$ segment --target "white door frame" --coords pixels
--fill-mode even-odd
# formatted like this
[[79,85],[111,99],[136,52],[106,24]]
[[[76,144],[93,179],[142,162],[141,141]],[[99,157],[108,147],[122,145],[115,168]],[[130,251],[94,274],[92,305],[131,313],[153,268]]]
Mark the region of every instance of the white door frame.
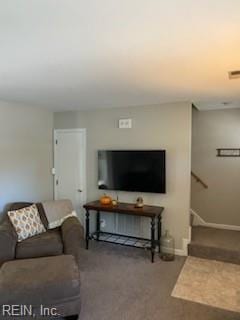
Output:
[[[86,184],[87,186],[86,179],[86,128],[77,128],[75,129],[54,129],[54,151],[53,160],[54,168],[56,168],[56,146],[57,134],[60,133],[82,133],[83,135],[83,151],[84,155],[83,156],[83,160],[81,164],[83,176],[83,186],[82,199],[85,204],[86,202],[87,197],[87,193]],[[54,174],[54,199],[56,199],[56,174]],[[82,213],[80,218],[82,225],[84,222],[83,213]]]

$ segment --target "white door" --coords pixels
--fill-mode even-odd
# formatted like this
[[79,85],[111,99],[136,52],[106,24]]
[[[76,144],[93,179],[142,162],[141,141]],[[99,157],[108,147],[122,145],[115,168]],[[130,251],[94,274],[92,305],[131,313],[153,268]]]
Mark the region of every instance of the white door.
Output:
[[83,225],[83,213],[82,206],[86,200],[86,141],[86,133],[85,129],[74,129],[70,130],[54,130],[54,166],[55,170],[54,183],[54,195],[55,199],[69,199],[71,200],[80,220]]

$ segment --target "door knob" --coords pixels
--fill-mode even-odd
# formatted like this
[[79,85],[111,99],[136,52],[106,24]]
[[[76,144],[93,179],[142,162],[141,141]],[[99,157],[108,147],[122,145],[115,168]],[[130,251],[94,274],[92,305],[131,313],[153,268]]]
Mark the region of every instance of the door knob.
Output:
[[81,189],[77,189],[77,191],[81,193],[83,191]]

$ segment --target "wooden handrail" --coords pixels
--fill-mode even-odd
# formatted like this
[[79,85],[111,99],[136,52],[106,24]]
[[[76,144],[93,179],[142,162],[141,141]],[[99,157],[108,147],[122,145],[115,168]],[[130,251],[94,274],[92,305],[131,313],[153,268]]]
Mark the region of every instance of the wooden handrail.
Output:
[[193,177],[196,181],[196,182],[200,183],[205,189],[208,189],[208,185],[204,182],[203,181],[203,180],[198,177],[195,173],[191,171],[192,178]]

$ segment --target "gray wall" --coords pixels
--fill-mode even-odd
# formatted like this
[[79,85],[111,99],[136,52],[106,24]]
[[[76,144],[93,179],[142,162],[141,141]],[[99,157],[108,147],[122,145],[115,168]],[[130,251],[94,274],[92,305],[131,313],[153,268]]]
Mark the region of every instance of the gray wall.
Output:
[[206,190],[192,179],[192,188],[191,207],[207,222],[231,225],[240,225],[240,158],[222,158],[216,157],[216,148],[240,148],[240,109],[232,109],[228,110],[206,111],[193,111],[193,127],[192,150],[192,170],[209,186]]
[[53,181],[51,173],[52,161],[52,140],[53,118],[53,113],[48,111],[23,106],[0,102],[0,212],[7,203],[15,201],[37,201],[45,199],[52,199],[53,195]]
[[[102,193],[97,188],[97,149],[158,149],[162,148],[167,150],[167,194],[163,195],[155,194],[142,194],[146,204],[161,205],[165,207],[164,216],[164,229],[168,228],[174,236],[176,240],[176,247],[182,249],[182,238],[188,238],[190,196],[191,141],[191,103],[180,103],[157,106],[120,108],[91,111],[65,112],[55,113],[54,120],[54,126],[56,129],[79,128],[87,128],[87,196],[88,200],[96,200]],[[117,192],[121,201],[130,202],[134,202],[140,193]],[[133,122],[133,129],[118,129],[118,118],[132,118]],[[144,232],[148,233],[149,228],[147,224]],[[115,198],[116,192],[109,192]]]

